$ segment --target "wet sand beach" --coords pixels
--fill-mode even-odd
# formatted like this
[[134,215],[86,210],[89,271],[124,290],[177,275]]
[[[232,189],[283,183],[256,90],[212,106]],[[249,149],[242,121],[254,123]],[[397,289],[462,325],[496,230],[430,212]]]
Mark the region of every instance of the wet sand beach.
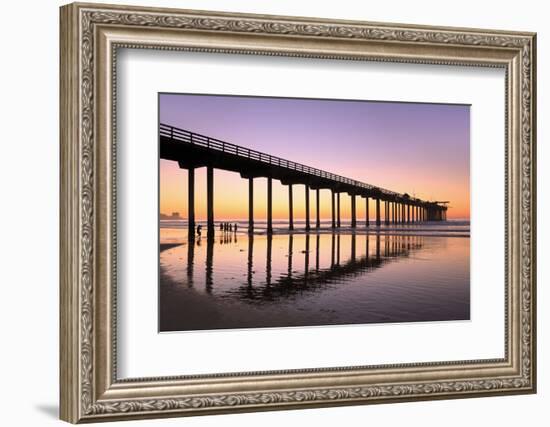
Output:
[[213,240],[203,237],[188,241],[185,230],[167,228],[161,232],[159,308],[160,332],[177,331],[292,326],[309,326],[422,321],[468,320],[470,315],[469,260],[469,229],[454,230],[440,226],[438,231],[431,230],[425,235],[395,229],[377,233],[372,230],[351,233],[347,230],[303,233],[299,231],[290,233],[280,230],[270,237],[261,231],[251,236],[244,232],[234,233],[217,232]]

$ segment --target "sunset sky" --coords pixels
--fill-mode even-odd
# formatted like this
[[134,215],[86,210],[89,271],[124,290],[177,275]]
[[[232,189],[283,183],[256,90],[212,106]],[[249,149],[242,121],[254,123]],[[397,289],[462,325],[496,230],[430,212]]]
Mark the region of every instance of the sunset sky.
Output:
[[[406,193],[425,200],[450,200],[448,219],[470,219],[469,171],[470,167],[470,106],[461,105],[353,101],[200,95],[161,94],[159,98],[160,122],[250,148],[401,193]],[[245,219],[248,214],[248,183],[236,173],[214,170],[214,211],[216,220]],[[187,170],[179,168],[177,162],[160,160],[160,212],[166,214],[177,212],[185,219],[187,214]],[[206,170],[202,168],[195,171],[195,208],[197,221],[206,219]],[[273,219],[288,219],[288,188],[273,180]],[[266,218],[266,179],[259,178],[255,181],[255,217],[259,220]],[[304,185],[294,185],[294,219],[304,218]],[[321,219],[330,219],[330,190],[321,190]],[[343,220],[350,217],[351,204],[349,196],[343,193],[341,197]],[[364,199],[358,199],[358,218],[364,217]],[[315,215],[315,196],[311,191],[311,218]],[[374,216],[374,205],[370,206],[371,221]]]

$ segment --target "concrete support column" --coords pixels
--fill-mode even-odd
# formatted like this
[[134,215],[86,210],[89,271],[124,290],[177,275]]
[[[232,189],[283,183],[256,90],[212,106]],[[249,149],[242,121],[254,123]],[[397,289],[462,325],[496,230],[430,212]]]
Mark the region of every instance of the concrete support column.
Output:
[[272,223],[272,178],[268,176],[267,181],[267,232],[268,234],[272,234],[273,230]]
[[378,198],[376,198],[376,225],[379,226],[381,225],[380,216],[380,199]]
[[407,223],[410,223],[410,206],[411,205],[407,204]]
[[369,199],[368,197],[364,198],[366,199],[366,227],[369,227]]
[[388,225],[389,223],[389,202],[387,201],[385,201],[385,225]]
[[397,201],[396,204],[396,223],[399,223],[401,220],[401,208],[399,203]]
[[188,239],[193,240],[195,236],[195,176],[195,172],[194,168],[189,168],[188,171]]
[[309,186],[307,183],[305,186],[305,213],[306,219],[305,217],[306,223],[305,228],[308,232],[310,229],[310,203]]
[[403,202],[401,205],[401,222],[404,223],[405,223],[406,219],[405,210],[405,205]]
[[356,227],[356,195],[354,194],[352,195],[351,196],[351,208],[352,212],[351,227],[354,228]]
[[292,230],[294,229],[293,218],[293,188],[291,183],[288,187],[289,193],[288,192],[289,198],[289,229]]
[[207,166],[207,237],[213,237],[214,235],[214,186],[213,167],[211,166]]
[[332,228],[335,228],[336,226],[336,222],[335,203],[335,195],[334,190],[331,190],[331,203],[332,221]]
[[338,191],[337,196],[337,227],[340,228],[341,226],[341,218],[340,201],[340,194]]
[[249,233],[253,233],[254,229],[254,199],[253,182],[253,178],[248,178],[249,183],[248,188],[249,186],[248,204],[249,202],[248,217],[249,215],[248,222],[248,231]]
[[320,228],[320,190],[318,189],[316,189],[316,228]]

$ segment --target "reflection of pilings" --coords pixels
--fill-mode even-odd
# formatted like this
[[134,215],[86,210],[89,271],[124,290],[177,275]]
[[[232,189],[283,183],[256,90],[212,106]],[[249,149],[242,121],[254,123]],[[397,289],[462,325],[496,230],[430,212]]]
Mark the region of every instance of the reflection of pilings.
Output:
[[[292,298],[303,295],[305,291],[313,291],[322,290],[325,286],[330,288],[336,285],[345,284],[345,277],[358,277],[379,268],[400,258],[410,256],[410,252],[405,249],[406,245],[399,249],[399,243],[406,239],[410,241],[412,251],[421,248],[423,243],[422,239],[398,236],[384,236],[383,256],[380,256],[380,242],[381,236],[377,234],[377,257],[370,256],[369,240],[367,235],[365,240],[366,248],[365,256],[354,251],[354,241],[352,240],[352,248],[350,258],[335,263],[333,254],[333,261],[328,268],[321,268],[314,274],[309,274],[309,261],[307,257],[309,246],[307,238],[305,244],[305,267],[303,272],[293,271],[290,266],[287,274],[271,277],[270,264],[271,254],[270,241],[268,240],[266,273],[268,277],[263,285],[259,282],[254,283],[252,276],[253,272],[250,255],[253,250],[249,249],[249,271],[250,278],[239,290],[237,297],[242,301],[262,304],[266,302],[280,302],[282,297],[288,297]],[[332,253],[334,253],[334,244],[337,234],[333,233]],[[289,239],[289,254],[292,254],[291,244]]]
[[304,272],[305,272],[304,276],[304,280],[307,280],[309,269],[309,262],[310,242],[310,234],[306,234],[305,237],[305,251],[304,268]]
[[206,274],[205,287],[207,293],[211,293],[213,286],[213,253],[214,241],[211,239],[207,239],[206,263]]
[[339,265],[340,265],[340,234],[338,234],[337,236],[337,240],[336,257],[336,264]]
[[354,232],[351,236],[351,259],[354,263],[356,259],[356,235]]
[[319,271],[320,260],[319,255],[320,257],[320,234],[317,234],[316,237],[316,268],[315,266],[316,271]]
[[253,235],[250,235],[248,239],[248,248],[247,269],[247,283],[249,287],[251,287],[253,282],[252,277],[253,279],[253,249],[254,239]]
[[268,176],[267,181],[267,233],[270,234],[273,232],[272,221],[272,178]]
[[331,190],[331,203],[332,221],[332,228],[335,228],[336,226],[335,204],[335,194],[334,190]]
[[369,227],[369,197],[367,197],[365,198],[366,202],[366,213],[365,217],[366,227]]
[[288,252],[288,275],[291,276],[292,272],[293,251],[293,235],[291,234],[289,235]]
[[320,190],[318,189],[316,189],[316,228],[320,228]]
[[305,186],[305,215],[306,223],[305,228],[308,232],[310,229],[310,191],[309,186],[307,183]]
[[333,233],[331,237],[331,266],[332,268],[335,264],[335,234]]
[[340,194],[338,191],[337,196],[337,227],[341,227],[341,218],[340,201]]
[[213,192],[214,190],[214,186],[213,167],[207,165],[207,236],[213,237],[214,233],[214,196]]
[[266,264],[266,283],[268,286],[271,284],[272,276],[272,243],[273,237],[270,233],[267,237],[267,243]]
[[380,234],[377,234],[376,237],[376,259],[379,260],[380,258]]
[[378,198],[376,198],[376,225],[379,226],[381,225],[380,214],[380,199]]
[[353,194],[351,196],[351,208],[352,212],[351,227],[354,228],[356,227],[356,196],[357,195]]
[[253,233],[254,227],[254,199],[253,182],[253,178],[248,178],[249,184],[249,210],[248,214],[249,218],[248,225],[248,229],[249,233]]
[[188,286],[191,287],[193,286],[194,261],[194,252],[195,250],[194,245],[194,241],[190,241],[189,243],[188,241],[187,262],[187,268],[186,266],[187,278]]
[[292,230],[294,229],[293,220],[293,188],[292,183],[288,185],[289,205],[289,229]]
[[195,234],[195,202],[195,171],[192,167],[188,169],[188,240],[194,240]]

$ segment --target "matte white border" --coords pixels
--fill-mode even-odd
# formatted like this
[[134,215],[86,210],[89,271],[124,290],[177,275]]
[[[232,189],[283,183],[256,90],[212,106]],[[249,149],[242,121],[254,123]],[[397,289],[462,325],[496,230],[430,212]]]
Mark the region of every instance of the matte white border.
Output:
[[[117,132],[118,154],[118,261],[118,377],[124,378],[359,365],[496,358],[504,357],[504,70],[500,69],[361,62],[121,49],[118,54]],[[471,322],[451,322],[288,328],[157,334],[157,267],[158,263],[157,188],[157,92],[178,92],[357,99],[458,103],[471,103]]]

